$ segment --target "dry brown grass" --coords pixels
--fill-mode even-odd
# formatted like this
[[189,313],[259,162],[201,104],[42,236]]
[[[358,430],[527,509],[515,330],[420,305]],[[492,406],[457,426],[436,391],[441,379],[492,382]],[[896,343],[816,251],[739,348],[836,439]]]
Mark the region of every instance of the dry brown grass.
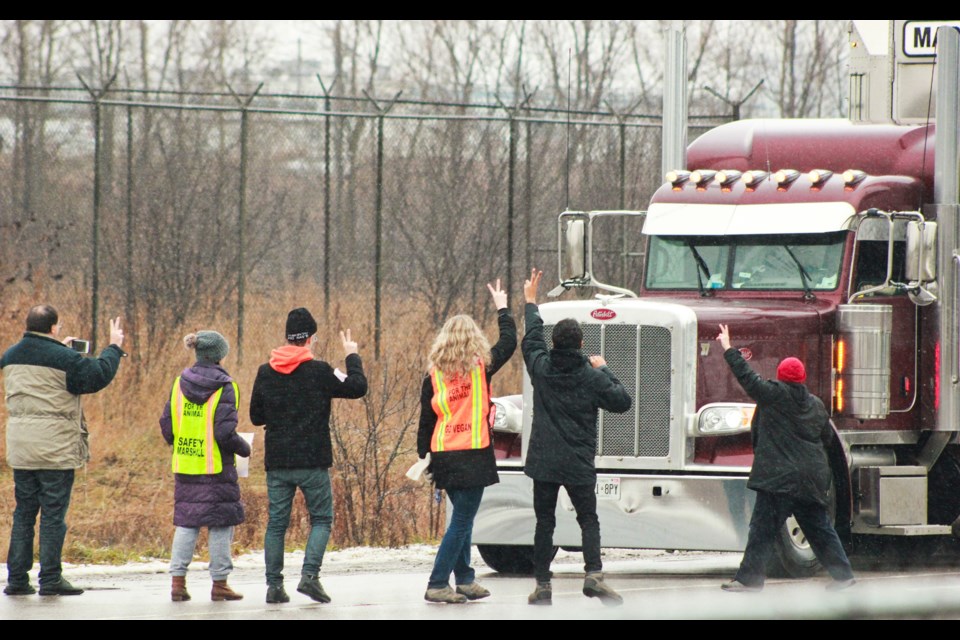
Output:
[[[349,326],[358,341],[371,388],[363,401],[334,400],[332,424],[337,434],[332,472],[336,516],[330,544],[336,548],[360,544],[392,546],[436,539],[442,531],[443,507],[435,503],[431,487],[408,483],[403,474],[416,458],[416,425],[419,414],[419,392],[427,352],[436,327],[430,326],[425,311],[402,299],[384,301],[380,360],[373,359],[373,319],[369,301],[332,300],[328,319],[323,317],[322,298],[317,291],[301,285],[273,295],[248,294],[247,315],[242,363],[237,362],[235,318],[227,311],[221,319],[195,318],[168,339],[169,348],[159,353],[140,353],[137,348],[138,336],[128,334],[124,346],[130,353],[112,384],[104,391],[84,398],[84,410],[91,429],[92,458],[86,469],[78,471],[68,518],[69,529],[64,554],[65,561],[117,562],[136,556],[167,557],[172,538],[173,478],[170,469],[170,450],[160,436],[158,420],[174,377],[191,362],[180,341],[183,334],[199,328],[213,328],[227,336],[232,351],[223,364],[240,385],[240,431],[257,431],[249,478],[240,480],[247,521],[235,529],[237,549],[262,549],[267,513],[262,430],[250,424],[246,407],[258,365],[267,360],[271,349],[281,345],[286,311],[295,306],[309,306],[320,323],[318,354],[336,366],[344,367],[338,331]],[[3,301],[0,345],[9,346],[20,338],[26,310],[39,298],[7,295]],[[5,464],[0,465],[0,544],[8,540],[14,502],[12,472]],[[311,525],[301,496],[297,494],[287,538],[288,548],[303,547]],[[85,300],[69,291],[44,300],[57,306],[67,324],[76,324]],[[519,355],[494,379],[494,393],[511,393],[520,387]],[[493,310],[482,319],[492,340],[497,337]],[[5,409],[0,406],[0,421],[6,423]],[[5,455],[5,442],[0,442],[0,454]]]

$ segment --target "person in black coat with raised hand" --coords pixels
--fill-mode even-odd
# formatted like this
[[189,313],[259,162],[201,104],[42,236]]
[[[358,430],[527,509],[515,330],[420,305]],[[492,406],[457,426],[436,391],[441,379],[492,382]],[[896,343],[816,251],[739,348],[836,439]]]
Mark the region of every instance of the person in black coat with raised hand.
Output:
[[360,399],[367,393],[368,387],[357,345],[349,329],[339,332],[345,356],[346,374],[315,356],[318,324],[308,309],[299,306],[288,313],[285,330],[286,344],[271,351],[269,361],[259,367],[251,395],[249,413],[252,424],[265,427],[264,457],[267,480],[268,520],[264,541],[267,590],[265,601],[271,604],[282,604],[290,601],[283,583],[285,540],[296,492],[301,491],[309,516],[311,529],[306,543],[297,591],[318,602],[329,603],[331,599],[319,580],[324,554],[332,530],[334,514],[333,490],[329,470],[333,463],[330,419],[332,399]]
[[584,595],[599,598],[605,605],[621,605],[622,597],[603,580],[599,519],[597,515],[595,458],[597,446],[597,418],[600,409],[620,413],[628,411],[632,403],[629,393],[608,368],[603,356],[582,354],[583,335],[579,322],[569,317],[555,324],[552,335],[553,348],[548,350],[536,299],[542,272],[534,269],[524,284],[525,306],[525,334],[521,346],[525,363],[533,388],[533,420],[524,471],[533,481],[533,498],[536,521],[534,540],[534,569],[537,585],[527,602],[533,605],[552,605],[551,564],[556,516],[556,507],[560,486],[564,487],[575,509],[582,534],[582,546],[585,566]]
[[747,486],[758,493],[749,527],[748,539],[742,562],[734,579],[721,587],[728,592],[759,591],[764,586],[766,568],[781,526],[791,513],[795,516],[817,557],[833,577],[833,581],[827,588],[835,591],[854,585],[852,568],[828,513],[826,500],[832,475],[825,450],[833,435],[827,412],[821,400],[809,392],[804,384],[806,374],[804,364],[795,357],[784,358],[777,367],[777,380],[764,380],[754,372],[738,350],[731,347],[728,325],[721,324],[717,338],[724,350],[724,357],[741,386],[757,404],[751,427],[754,459]]

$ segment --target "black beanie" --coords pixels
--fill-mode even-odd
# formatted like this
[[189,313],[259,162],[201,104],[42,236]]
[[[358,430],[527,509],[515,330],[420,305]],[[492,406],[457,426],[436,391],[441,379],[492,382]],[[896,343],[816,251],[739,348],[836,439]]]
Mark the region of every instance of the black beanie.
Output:
[[305,340],[317,332],[317,323],[309,311],[305,308],[300,307],[289,312],[286,324],[286,339],[290,342],[296,342]]

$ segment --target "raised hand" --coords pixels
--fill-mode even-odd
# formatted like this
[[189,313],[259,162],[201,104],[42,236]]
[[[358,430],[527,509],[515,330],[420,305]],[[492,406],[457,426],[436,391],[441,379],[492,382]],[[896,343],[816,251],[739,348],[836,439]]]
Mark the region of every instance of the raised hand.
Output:
[[540,281],[542,277],[542,271],[538,271],[536,268],[532,268],[530,278],[524,282],[524,294],[526,302],[529,303],[536,304],[537,293]]
[[343,347],[346,355],[357,354],[358,352],[358,347],[357,343],[351,339],[351,334],[350,329],[346,329],[346,331],[340,331],[340,335]]
[[724,350],[730,349],[731,345],[728,325],[720,324],[720,333],[718,334],[716,339],[720,342]]
[[598,355],[592,355],[588,358],[590,363],[593,368],[598,368],[607,364],[605,360],[602,356]]
[[494,303],[497,309],[503,309],[507,307],[507,292],[501,289],[501,279],[497,278],[495,287],[488,283],[487,287],[491,294]]
[[124,333],[120,326],[121,319],[119,316],[115,319],[110,319],[110,344],[116,345],[117,347],[121,347],[124,339]]

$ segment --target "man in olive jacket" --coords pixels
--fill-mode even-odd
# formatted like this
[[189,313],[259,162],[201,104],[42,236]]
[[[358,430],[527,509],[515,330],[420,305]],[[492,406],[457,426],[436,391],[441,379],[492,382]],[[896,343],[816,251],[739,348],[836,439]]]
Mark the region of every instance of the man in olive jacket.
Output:
[[632,401],[627,391],[607,367],[604,359],[598,355],[587,357],[582,352],[582,331],[577,320],[563,319],[553,329],[553,349],[548,350],[544,337],[543,322],[535,301],[542,273],[534,269],[524,285],[525,304],[525,334],[522,343],[524,361],[533,386],[533,419],[524,472],[533,479],[534,507],[537,520],[534,541],[534,568],[537,586],[528,599],[529,604],[552,604],[551,564],[559,487],[564,487],[574,506],[581,531],[586,574],[583,589],[585,595],[599,598],[606,605],[620,605],[623,599],[603,580],[599,521],[596,511],[596,477],[597,419],[599,409],[620,413],[628,411]]
[[741,386],[757,404],[752,424],[754,460],[747,486],[758,493],[750,523],[747,545],[735,579],[721,586],[726,591],[759,591],[763,588],[767,563],[772,553],[780,528],[791,513],[796,517],[815,554],[834,578],[828,589],[839,590],[855,584],[851,566],[829,516],[827,502],[831,473],[825,449],[833,436],[827,412],[821,400],[809,392],[804,384],[806,374],[803,362],[791,356],[779,362],[777,380],[764,380],[752,370],[739,351],[731,347],[728,326],[721,324],[717,338],[724,350],[724,357]]
[[61,553],[67,527],[65,521],[76,469],[84,466],[89,459],[88,432],[81,406],[81,395],[96,392],[106,387],[115,376],[122,356],[123,335],[119,318],[110,322],[110,343],[97,358],[87,358],[68,346],[75,338],[59,340],[60,326],[57,310],[49,305],[37,305],[28,312],[24,337],[0,357],[8,416],[6,427],[7,462],[13,470],[16,500],[7,563],[8,581],[3,593],[10,595],[30,595],[36,592],[27,575],[33,564],[34,527],[39,512],[40,595],[78,595],[84,592],[62,578]]

